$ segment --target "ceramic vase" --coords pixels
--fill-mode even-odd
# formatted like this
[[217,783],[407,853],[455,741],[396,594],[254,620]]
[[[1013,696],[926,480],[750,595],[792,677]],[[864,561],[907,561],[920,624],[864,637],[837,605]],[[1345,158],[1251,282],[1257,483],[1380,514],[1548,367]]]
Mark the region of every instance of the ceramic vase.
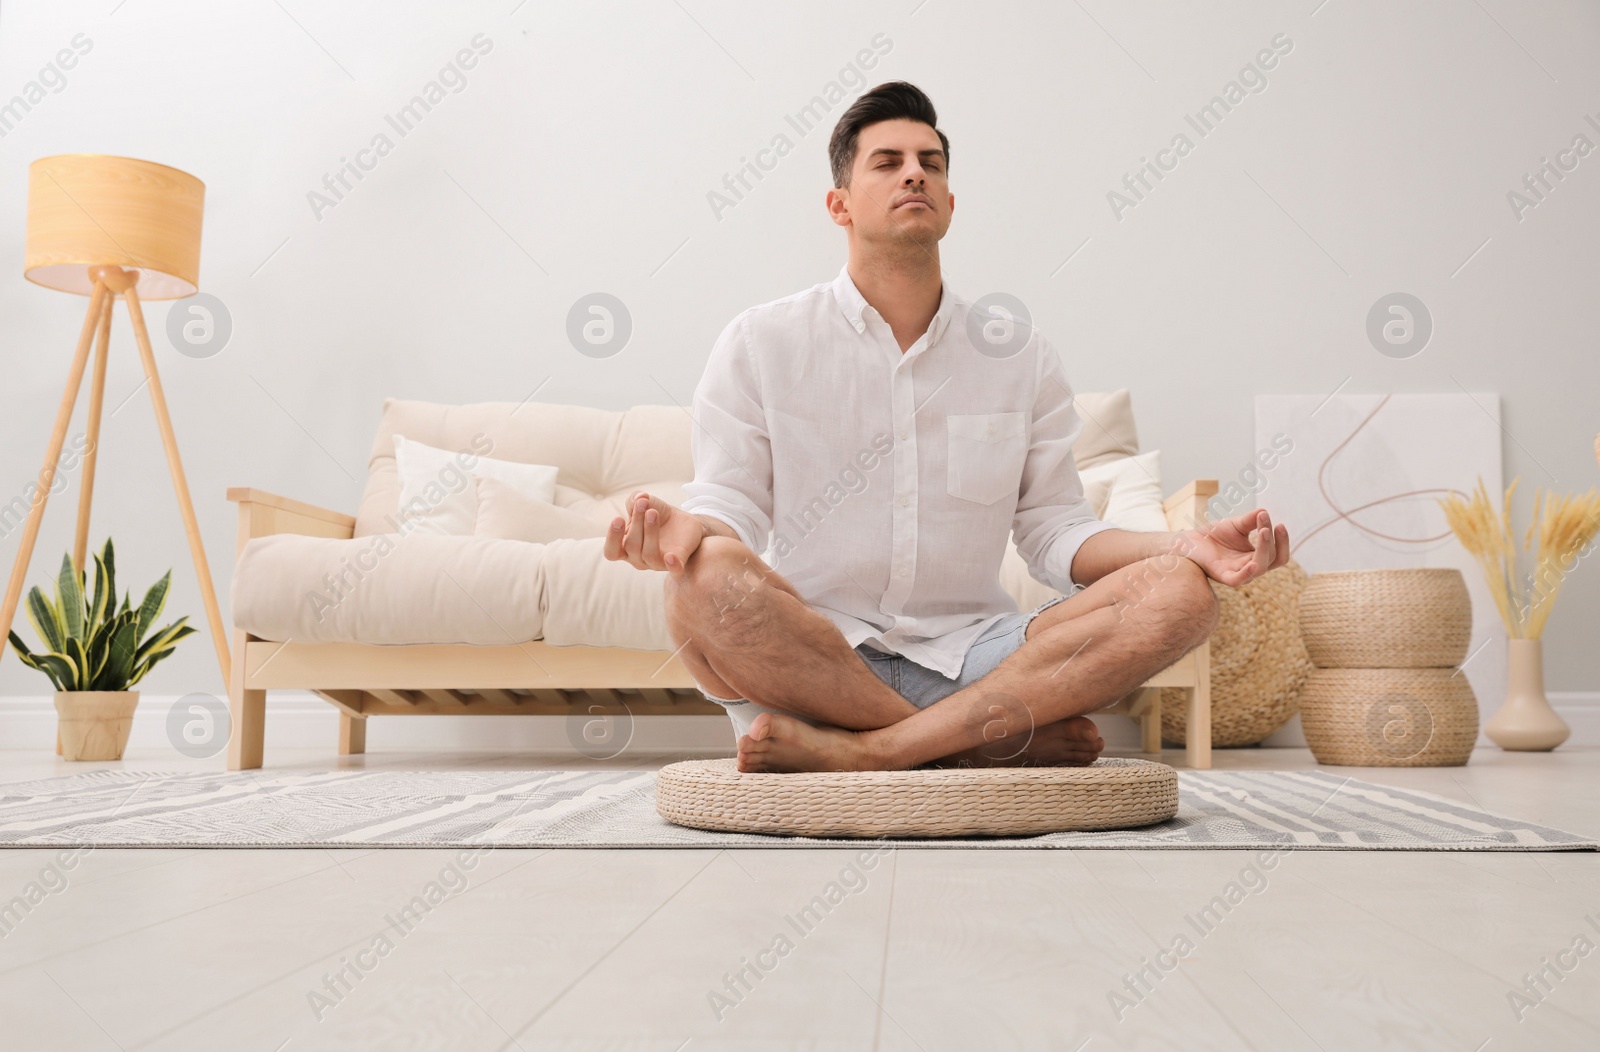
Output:
[[1484,727],[1486,735],[1503,749],[1513,751],[1549,751],[1563,743],[1571,733],[1569,727],[1552,708],[1545,694],[1543,678],[1542,640],[1513,638],[1508,640],[1508,690],[1505,702]]

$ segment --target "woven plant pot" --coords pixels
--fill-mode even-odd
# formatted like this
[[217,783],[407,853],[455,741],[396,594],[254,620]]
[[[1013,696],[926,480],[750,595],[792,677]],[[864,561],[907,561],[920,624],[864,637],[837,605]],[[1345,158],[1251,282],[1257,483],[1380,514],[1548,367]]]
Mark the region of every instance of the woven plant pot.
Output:
[[1466,763],[1477,739],[1479,720],[1477,700],[1465,676],[1447,668],[1397,669],[1314,669],[1300,697],[1301,721],[1307,742],[1319,764],[1369,766],[1458,766]]
[[1318,668],[1455,668],[1465,659],[1471,639],[1472,610],[1466,584],[1459,570],[1447,568],[1412,568],[1319,573],[1313,576],[1301,596],[1299,611],[1300,631],[1310,658]]
[[[1301,640],[1296,613],[1308,574],[1292,559],[1283,566],[1239,588],[1211,582],[1220,607],[1218,624],[1210,639],[1212,746],[1233,747],[1258,743],[1289,721],[1298,709],[1298,695],[1313,667]],[[1186,745],[1187,690],[1163,687],[1161,701],[1162,738],[1171,744]]]

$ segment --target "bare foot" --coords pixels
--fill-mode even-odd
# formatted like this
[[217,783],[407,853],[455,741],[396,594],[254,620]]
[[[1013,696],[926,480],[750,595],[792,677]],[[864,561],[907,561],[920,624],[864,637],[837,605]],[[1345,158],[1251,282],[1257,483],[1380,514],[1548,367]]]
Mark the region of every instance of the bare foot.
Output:
[[755,716],[749,733],[739,738],[737,766],[741,772],[796,772],[878,770],[891,769],[873,755],[861,733],[830,726],[814,726],[787,715],[763,712]]
[[1020,746],[1004,739],[960,752],[933,762],[936,767],[1049,766],[1086,766],[1095,762],[1104,747],[1104,741],[1094,723],[1086,717],[1079,716],[1043,725],[1035,729],[1028,741]]

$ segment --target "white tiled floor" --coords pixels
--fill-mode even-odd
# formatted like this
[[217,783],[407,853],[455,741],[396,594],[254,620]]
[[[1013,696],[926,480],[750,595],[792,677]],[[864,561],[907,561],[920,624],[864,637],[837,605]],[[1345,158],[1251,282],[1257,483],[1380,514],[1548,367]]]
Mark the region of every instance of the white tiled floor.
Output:
[[[1250,852],[895,851],[854,880],[851,851],[499,850],[485,855],[460,889],[402,935],[387,920],[452,861],[449,851],[100,850],[88,853],[63,888],[50,894],[0,942],[0,1047],[6,1050],[333,1049],[795,1049],[882,1050],[1339,1049],[1559,1050],[1600,1048],[1600,953],[1565,958],[1576,966],[1520,1019],[1507,995],[1582,935],[1600,947],[1600,854],[1298,852],[1286,856],[1224,921],[1204,935],[1188,921],[1254,858]],[[1483,746],[1465,769],[1331,769],[1367,780],[1417,788],[1590,836],[1600,836],[1600,749],[1567,747],[1551,755],[1510,754]],[[271,769],[586,766],[577,756],[383,752],[341,761],[328,750],[275,750]],[[67,764],[41,753],[0,753],[0,782],[110,766],[139,770],[215,769],[219,764],[133,750],[120,765]],[[0,851],[0,902],[39,876],[53,852]],[[1312,768],[1305,750],[1219,750],[1218,768]],[[1124,981],[1182,936],[1193,945],[1134,999]],[[788,920],[833,880],[851,888],[823,919],[796,929]],[[729,974],[758,959],[772,963],[737,997],[715,1006]],[[349,961],[371,962],[346,989],[325,993],[325,976]]]

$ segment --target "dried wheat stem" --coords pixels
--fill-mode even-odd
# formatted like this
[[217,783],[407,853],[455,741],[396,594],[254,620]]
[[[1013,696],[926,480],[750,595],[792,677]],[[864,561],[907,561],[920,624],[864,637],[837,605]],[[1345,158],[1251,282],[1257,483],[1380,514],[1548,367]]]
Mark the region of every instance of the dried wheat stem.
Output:
[[1483,571],[1489,590],[1511,638],[1539,639],[1563,582],[1600,530],[1600,494],[1592,488],[1584,495],[1559,495],[1536,490],[1532,521],[1524,536],[1522,548],[1533,554],[1535,566],[1525,591],[1516,570],[1517,548],[1511,523],[1511,502],[1519,479],[1506,488],[1499,513],[1492,506],[1480,476],[1470,500],[1456,494],[1439,501],[1451,530]]

